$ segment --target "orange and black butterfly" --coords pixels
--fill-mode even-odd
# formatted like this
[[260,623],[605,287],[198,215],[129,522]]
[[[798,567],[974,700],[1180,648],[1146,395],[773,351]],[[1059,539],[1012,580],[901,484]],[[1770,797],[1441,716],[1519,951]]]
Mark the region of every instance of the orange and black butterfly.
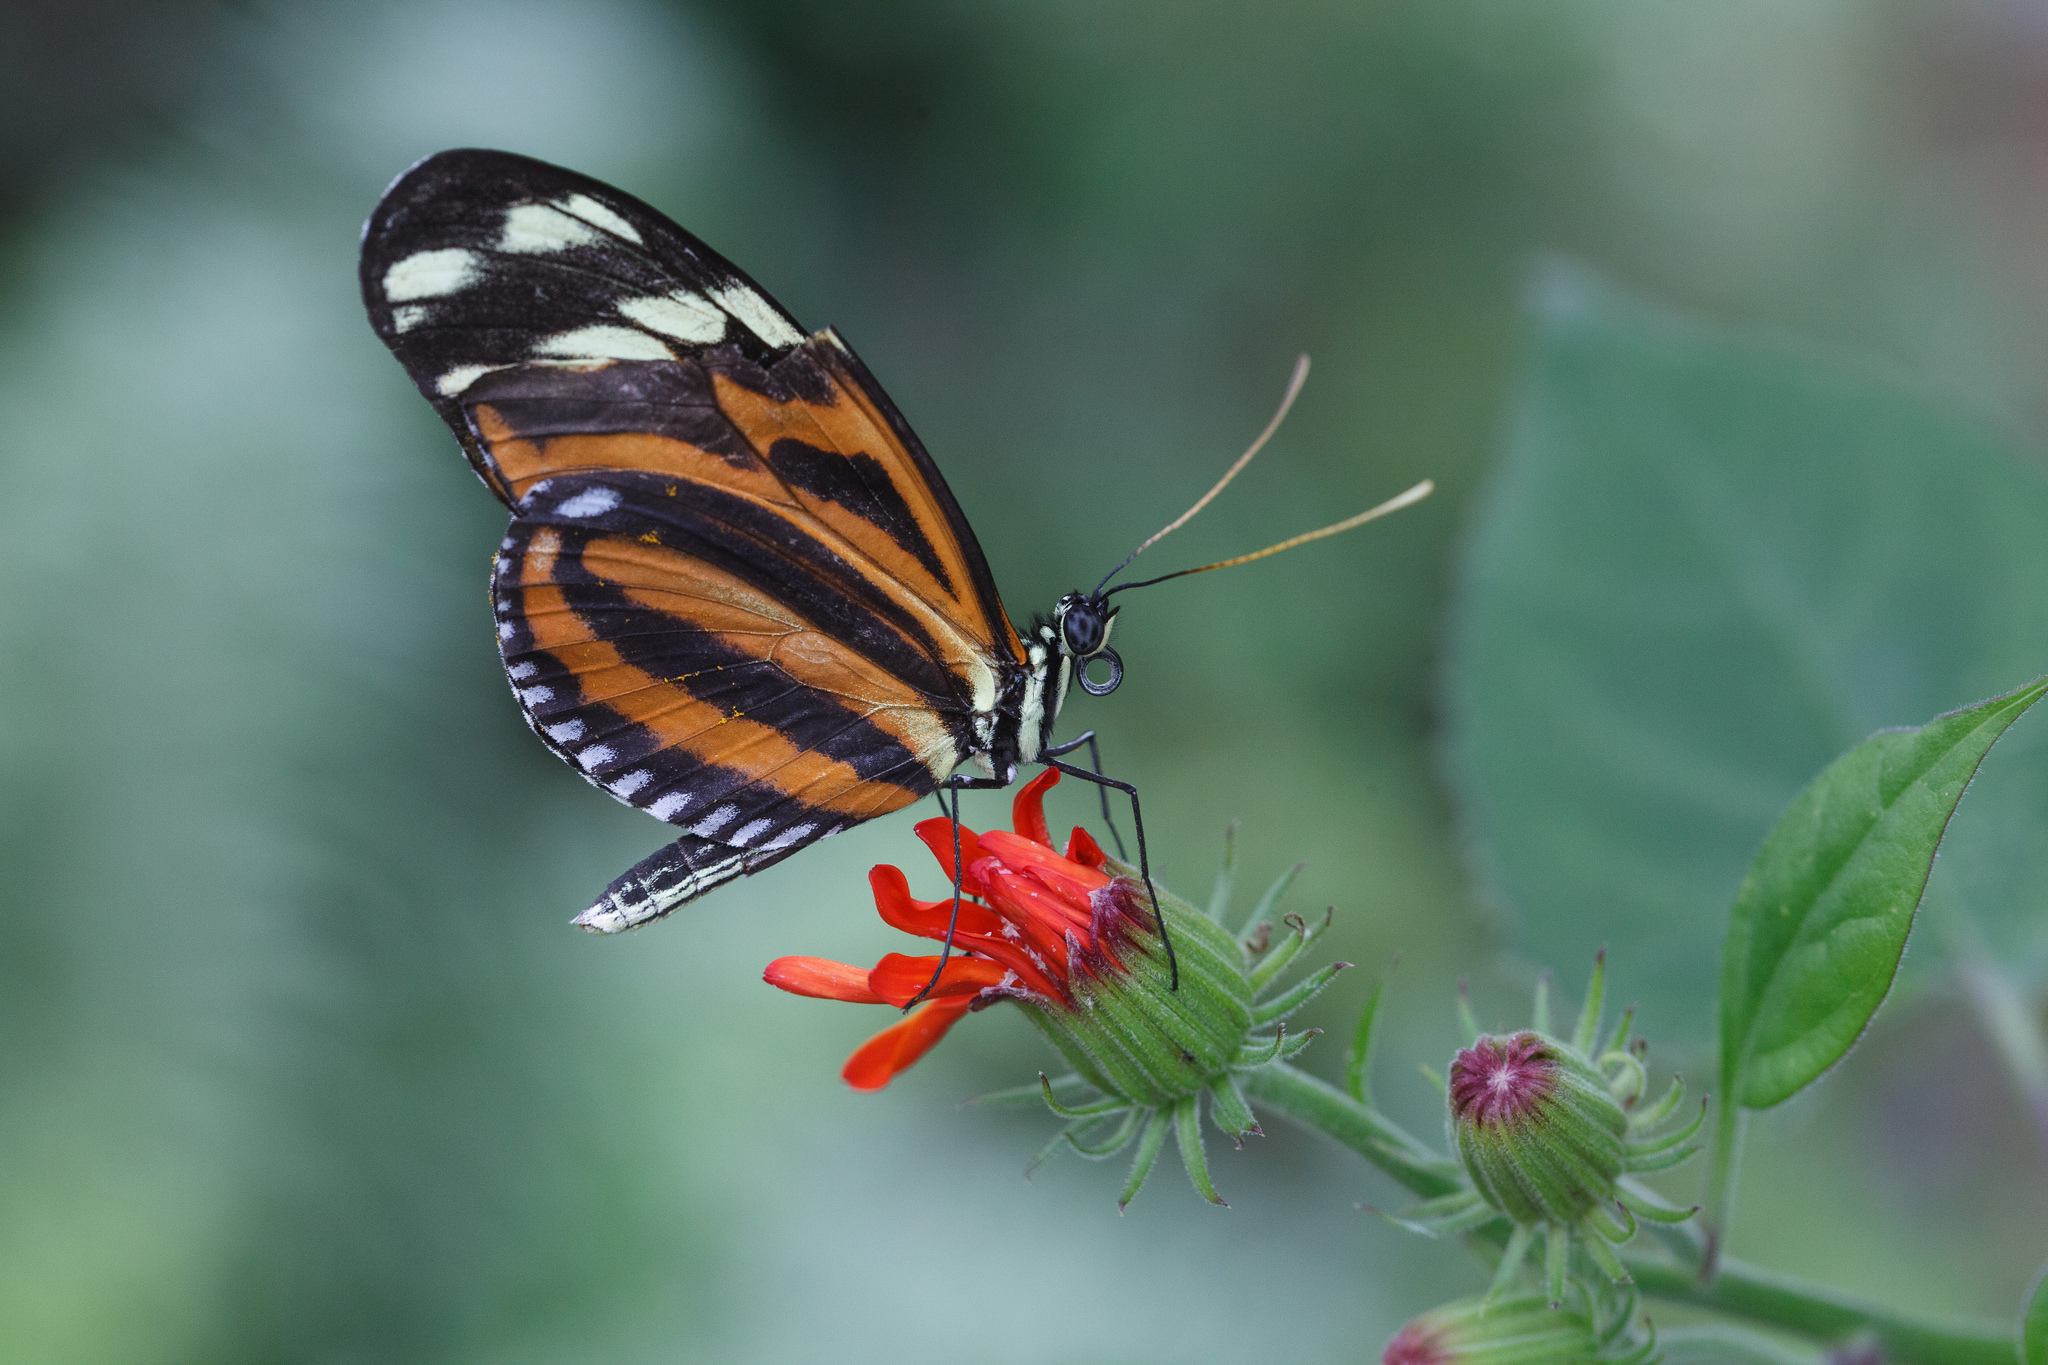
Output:
[[[575,922],[606,933],[637,926],[829,835],[943,789],[1009,785],[1021,764],[1041,763],[1132,794],[1130,786],[1057,760],[1093,737],[1054,744],[1054,726],[1073,681],[1098,696],[1116,688],[1123,666],[1109,645],[1115,588],[1070,593],[1021,634],[1006,615],[978,542],[930,456],[861,361],[833,330],[808,333],[743,273],[652,208],[604,183],[536,160],[496,151],[454,150],[422,160],[390,186],[365,227],[360,282],[372,325],[455,434],[476,472],[513,515],[495,562],[493,596],[502,660],[522,710],[541,740],[595,785],[686,832],[615,881]],[[1425,485],[1388,505],[1294,542],[1335,531],[1422,495]]]

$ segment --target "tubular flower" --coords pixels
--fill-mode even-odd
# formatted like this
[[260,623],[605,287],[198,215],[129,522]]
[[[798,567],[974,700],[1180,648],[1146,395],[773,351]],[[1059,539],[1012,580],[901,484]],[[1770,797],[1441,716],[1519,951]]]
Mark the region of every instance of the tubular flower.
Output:
[[1604,955],[1597,962],[1579,1023],[1570,1042],[1548,1035],[1547,987],[1538,987],[1535,1027],[1504,1035],[1479,1035],[1467,1012],[1466,1025],[1473,1042],[1451,1059],[1447,1086],[1449,1135],[1466,1175],[1465,1188],[1414,1209],[1409,1220],[1428,1231],[1470,1230],[1504,1216],[1513,1226],[1491,1293],[1501,1294],[1519,1272],[1537,1231],[1545,1235],[1545,1279],[1550,1304],[1562,1302],[1574,1236],[1607,1279],[1624,1284],[1628,1277],[1612,1247],[1634,1236],[1637,1216],[1663,1222],[1683,1221],[1696,1210],[1671,1208],[1624,1180],[1625,1175],[1674,1167],[1698,1150],[1687,1144],[1704,1121],[1705,1109],[1678,1131],[1655,1134],[1683,1102],[1683,1082],[1677,1078],[1657,1102],[1639,1106],[1647,1085],[1643,1041],[1629,1042],[1630,1015],[1600,1043]]
[[[791,993],[858,1003],[911,1006],[938,970],[938,980],[921,1004],[852,1053],[841,1074],[854,1089],[879,1090],[922,1057],[966,1014],[1006,1000],[1015,1003],[1067,1061],[1071,1074],[988,1099],[1040,1098],[1069,1123],[1040,1160],[1064,1144],[1091,1158],[1107,1157],[1137,1141],[1137,1156],[1121,1202],[1134,1197],[1172,1130],[1197,1191],[1218,1204],[1201,1148],[1200,1105],[1206,1094],[1211,1121],[1235,1140],[1260,1132],[1233,1076],[1292,1055],[1313,1035],[1259,1034],[1308,1002],[1345,964],[1332,964],[1263,1003],[1260,998],[1283,970],[1325,928],[1289,915],[1283,936],[1264,924],[1243,944],[1221,926],[1223,893],[1210,917],[1159,887],[1158,900],[1180,966],[1176,990],[1143,883],[1077,827],[1060,853],[1053,845],[1041,802],[1061,774],[1050,768],[1022,788],[1012,803],[1012,830],[958,831],[962,896],[950,959],[889,953],[870,969],[809,957],[780,957],[763,973],[768,983]],[[953,899],[916,900],[901,869],[879,864],[868,878],[879,915],[895,929],[943,943],[953,911]],[[915,827],[950,879],[954,870],[954,826],[942,817]],[[1260,908],[1270,909],[1290,873]]]

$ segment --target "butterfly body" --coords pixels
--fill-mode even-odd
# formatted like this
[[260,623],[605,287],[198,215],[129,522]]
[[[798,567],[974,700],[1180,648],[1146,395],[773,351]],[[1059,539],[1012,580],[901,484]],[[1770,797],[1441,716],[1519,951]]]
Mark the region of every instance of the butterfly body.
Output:
[[[422,161],[393,183],[366,226],[360,278],[371,320],[512,516],[493,568],[493,605],[507,676],[534,733],[595,785],[685,832],[616,881],[576,922],[604,932],[635,926],[856,823],[900,808],[945,786],[1009,784],[1021,765],[1050,758],[1059,710],[1076,676],[1090,693],[1113,689],[1122,667],[1106,644],[1114,612],[1099,594],[1071,593],[1022,637],[1006,615],[978,543],[928,453],[850,347],[832,330],[809,333],[732,265],[639,200],[576,173],[504,152],[449,151]],[[1089,680],[1088,659],[1107,658],[1111,682]]]

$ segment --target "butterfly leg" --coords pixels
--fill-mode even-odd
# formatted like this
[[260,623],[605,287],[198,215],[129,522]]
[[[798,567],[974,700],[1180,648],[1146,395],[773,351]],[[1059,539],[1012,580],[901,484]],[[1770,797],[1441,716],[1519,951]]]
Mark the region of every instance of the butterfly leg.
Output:
[[[1088,731],[1070,741],[1041,751],[1043,757],[1058,757],[1073,752],[1085,743],[1090,755],[1090,766],[1099,777],[1103,772],[1095,731]],[[1106,785],[1098,784],[1097,788],[1100,799],[1104,823],[1112,837],[1119,859],[1127,860],[1127,853],[1110,811]]]
[[952,791],[952,805],[948,812],[953,834],[953,875],[952,906],[940,961],[926,985],[903,1007],[906,1012],[926,999],[939,983],[953,946],[962,900],[962,884],[964,873],[962,862],[958,793],[964,789],[1001,789],[1009,784],[992,779],[955,776],[942,783],[937,793],[943,808],[945,804],[944,791]]
[[1141,874],[1151,901],[1156,925],[1168,958],[1170,973],[1170,989],[1177,989],[1178,979],[1177,961],[1149,871],[1149,861],[1137,791],[1131,784],[1106,777],[1098,772],[1061,762],[1042,753],[1039,760],[1040,764],[1105,788],[1115,788],[1128,796],[1132,804],[1133,818],[1139,853]]

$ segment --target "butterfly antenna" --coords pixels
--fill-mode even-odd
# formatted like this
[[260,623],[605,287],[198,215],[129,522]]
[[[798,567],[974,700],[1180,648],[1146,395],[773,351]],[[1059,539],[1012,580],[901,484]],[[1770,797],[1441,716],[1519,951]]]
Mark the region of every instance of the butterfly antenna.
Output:
[[1109,589],[1105,596],[1129,589],[1148,586],[1185,576],[1248,563],[1320,539],[1335,535],[1421,501],[1434,490],[1433,481],[1425,479],[1392,499],[1331,525],[1295,536],[1260,550],[1206,565],[1179,571],[1148,580],[1121,584]]
[[1297,359],[1282,400],[1270,421],[1252,444],[1211,488],[1185,512],[1147,539],[1105,576],[1096,589],[1096,595],[1101,595],[1104,587],[1149,547],[1190,520],[1223,490],[1251,460],[1277,431],[1303,386],[1310,366],[1309,356],[1302,354]]

